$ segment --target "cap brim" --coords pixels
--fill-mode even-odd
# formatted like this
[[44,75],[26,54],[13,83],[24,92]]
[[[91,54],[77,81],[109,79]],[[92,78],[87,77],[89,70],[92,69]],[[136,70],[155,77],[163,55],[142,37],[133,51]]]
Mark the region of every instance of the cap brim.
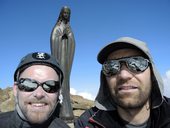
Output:
[[110,43],[110,44],[106,46],[102,49],[101,50],[98,55],[97,58],[98,62],[102,64],[104,63],[110,53],[116,51],[116,50],[125,48],[138,49],[138,47],[133,44],[132,44],[128,42],[112,42],[114,43]]

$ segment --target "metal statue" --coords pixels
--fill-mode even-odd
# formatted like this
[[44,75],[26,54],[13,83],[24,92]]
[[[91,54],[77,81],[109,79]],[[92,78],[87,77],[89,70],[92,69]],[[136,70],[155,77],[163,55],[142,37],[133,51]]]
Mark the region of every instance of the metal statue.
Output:
[[73,120],[74,118],[73,112],[70,100],[70,75],[73,61],[75,49],[75,41],[73,33],[71,29],[70,22],[70,17],[71,11],[69,7],[65,6],[61,9],[59,16],[59,17],[52,31],[51,36],[51,54],[57,58],[55,59],[58,59],[61,66],[63,70],[64,74],[64,81],[63,81],[61,93],[63,97],[63,101],[61,105],[61,110],[60,117],[65,120]]

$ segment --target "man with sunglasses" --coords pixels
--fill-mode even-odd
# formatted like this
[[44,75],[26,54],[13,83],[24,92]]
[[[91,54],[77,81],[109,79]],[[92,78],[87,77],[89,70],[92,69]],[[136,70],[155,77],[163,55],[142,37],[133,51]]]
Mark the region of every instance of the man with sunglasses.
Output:
[[57,106],[59,103],[59,97],[61,85],[63,81],[63,73],[58,63],[54,58],[54,57],[46,53],[42,52],[34,52],[36,53],[31,53],[22,58],[14,74],[14,84],[13,89],[15,100],[16,109],[13,111],[5,113],[0,114],[0,128],[57,128],[68,128],[67,124],[63,121],[56,116],[58,116],[57,114],[59,110],[58,111]]
[[97,58],[99,63],[102,64],[100,87],[98,94],[95,100],[95,107],[93,107],[81,115],[81,117],[76,120],[75,125],[76,128],[111,128],[170,128],[170,103],[169,99],[163,96],[163,83],[161,77],[156,69],[151,56],[148,48],[145,43],[136,39],[129,37],[122,37],[104,47],[99,53]]

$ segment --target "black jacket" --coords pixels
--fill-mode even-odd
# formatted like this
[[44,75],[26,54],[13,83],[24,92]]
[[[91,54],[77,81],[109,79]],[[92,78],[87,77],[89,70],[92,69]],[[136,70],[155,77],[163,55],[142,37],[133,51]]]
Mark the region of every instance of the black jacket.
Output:
[[50,120],[52,121],[49,121],[41,125],[35,125],[29,124],[29,123],[25,121],[20,118],[16,111],[10,111],[12,112],[1,113],[0,116],[0,128],[69,128],[65,122],[58,118],[54,118]]
[[[80,118],[78,118],[75,122],[75,128],[125,128],[125,127],[116,110],[112,111],[106,111],[97,109],[99,108],[93,107],[82,114]],[[151,119],[149,126],[146,127],[149,128],[170,128],[170,100],[169,102],[166,98],[160,107],[156,108],[151,110],[151,114],[150,121]]]

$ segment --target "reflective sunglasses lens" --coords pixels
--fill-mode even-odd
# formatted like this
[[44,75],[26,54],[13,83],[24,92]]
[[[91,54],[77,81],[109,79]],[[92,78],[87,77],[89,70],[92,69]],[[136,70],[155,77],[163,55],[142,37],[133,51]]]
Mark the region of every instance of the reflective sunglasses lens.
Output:
[[19,81],[18,88],[22,91],[30,92],[33,91],[38,87],[37,83],[36,83],[33,81],[29,79],[25,79],[21,78]]
[[21,78],[18,83],[18,87],[21,91],[30,92],[35,90],[39,87],[37,86],[42,86],[43,90],[47,92],[48,93],[53,93],[57,92],[60,88],[60,82],[58,81],[51,80],[41,83],[39,83],[35,80],[30,79],[26,78]]
[[148,67],[148,62],[150,61],[142,57],[131,57],[133,58],[128,58],[126,62],[127,62],[127,66],[131,71],[136,72],[141,72],[145,71]]
[[120,63],[118,61],[114,60],[108,60],[110,61],[106,61],[103,65],[102,68],[102,72],[107,76],[111,76],[116,74],[120,69]]
[[148,67],[149,60],[139,56],[140,57],[133,57],[123,58],[115,60],[109,60],[105,62],[104,63],[102,67],[102,72],[106,75],[104,76],[109,76],[116,75],[120,70],[121,66],[121,62],[126,62],[127,68],[131,71],[137,73],[145,71]]
[[43,89],[47,92],[49,93],[53,93],[57,92],[60,88],[60,84],[59,81],[55,81],[52,80],[48,81],[47,81],[42,84]]

